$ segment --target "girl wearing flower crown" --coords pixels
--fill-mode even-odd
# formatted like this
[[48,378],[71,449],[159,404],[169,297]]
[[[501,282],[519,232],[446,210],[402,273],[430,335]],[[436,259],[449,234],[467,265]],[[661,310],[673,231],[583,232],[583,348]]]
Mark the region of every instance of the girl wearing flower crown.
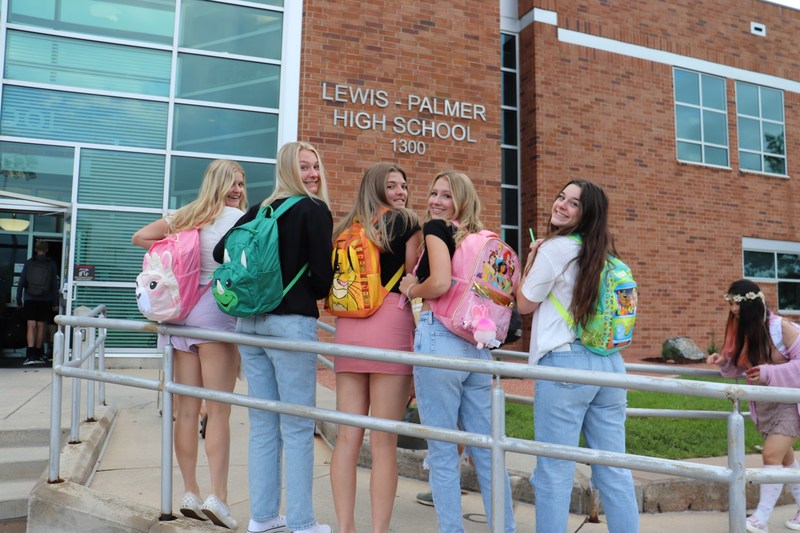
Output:
[[[724,297],[730,306],[722,351],[708,356],[707,363],[721,365],[721,374],[729,378],[745,374],[748,384],[787,387],[800,387],[800,326],[771,312],[766,305],[764,295],[758,285],[748,280],[742,279],[732,283]],[[751,417],[765,440],[762,455],[764,468],[800,468],[795,459],[793,446],[800,433],[800,404],[793,404],[766,402],[750,402]],[[747,520],[746,530],[755,533],[767,533],[769,517],[783,489],[783,484],[760,484],[760,497],[757,509]],[[785,523],[787,528],[800,531],[800,509],[794,517]],[[789,488],[800,508],[800,483],[790,483]]]

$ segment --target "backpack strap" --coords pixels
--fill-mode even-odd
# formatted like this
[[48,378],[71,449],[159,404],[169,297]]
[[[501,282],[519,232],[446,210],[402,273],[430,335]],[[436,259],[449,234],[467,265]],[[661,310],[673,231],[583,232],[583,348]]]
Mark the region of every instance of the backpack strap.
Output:
[[[298,195],[296,196],[287,197],[285,201],[276,209],[273,210],[272,218],[276,219],[302,199],[306,197]],[[282,293],[282,300],[286,295],[299,280],[303,274],[308,270],[308,263],[306,263],[300,269],[289,284],[284,289]],[[268,205],[269,210],[273,208]]]
[[565,321],[570,328],[574,330],[575,328],[575,323],[574,319],[571,314],[567,311],[561,303],[555,296],[553,292],[551,291],[548,296],[548,298],[553,304],[555,308],[559,314]]
[[308,263],[305,263],[292,280],[285,288],[282,293],[282,297],[283,299],[286,295],[297,282],[303,274],[307,271]]
[[404,265],[401,265],[393,276],[389,281],[385,287],[386,290],[389,291],[396,285],[400,278],[404,270]]

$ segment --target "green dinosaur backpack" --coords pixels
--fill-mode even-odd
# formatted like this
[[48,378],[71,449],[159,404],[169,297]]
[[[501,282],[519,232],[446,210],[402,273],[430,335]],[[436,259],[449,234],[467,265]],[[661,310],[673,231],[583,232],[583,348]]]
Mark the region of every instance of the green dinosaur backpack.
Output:
[[[603,356],[611,355],[631,344],[638,303],[637,285],[628,266],[618,258],[609,256],[601,273],[598,297],[592,314],[585,326],[576,325],[573,318],[551,291],[548,297],[567,324],[574,330],[584,346],[594,353]],[[582,237],[573,233],[570,237],[582,244]]]
[[213,295],[220,310],[227,314],[238,317],[246,317],[268,313],[277,307],[285,296],[307,269],[308,264],[304,265],[288,285],[284,286],[279,255],[279,236],[277,219],[290,208],[304,197],[300,196],[288,197],[275,211],[271,206],[261,207],[253,220],[232,229],[226,238],[224,250],[224,263],[215,270],[212,280]]

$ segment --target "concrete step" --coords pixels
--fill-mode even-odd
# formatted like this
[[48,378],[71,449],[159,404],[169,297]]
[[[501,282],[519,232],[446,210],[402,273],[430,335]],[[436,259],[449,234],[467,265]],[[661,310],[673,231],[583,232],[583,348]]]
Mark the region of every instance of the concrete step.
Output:
[[38,479],[47,466],[49,458],[49,447],[45,446],[32,446],[12,447],[3,447],[0,451],[0,483],[28,479]]
[[23,517],[27,516],[28,508],[28,501],[30,494],[38,480],[38,475],[36,479],[29,479],[10,481],[5,481],[0,484],[0,520],[4,520]]

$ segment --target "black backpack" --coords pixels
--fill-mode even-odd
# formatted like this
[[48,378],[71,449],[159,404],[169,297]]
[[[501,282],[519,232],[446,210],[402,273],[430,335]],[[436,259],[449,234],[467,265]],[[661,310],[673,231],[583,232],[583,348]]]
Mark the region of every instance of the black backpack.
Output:
[[43,260],[33,259],[28,262],[26,270],[26,284],[25,289],[31,296],[43,296],[51,293],[52,285],[52,268],[50,260]]

